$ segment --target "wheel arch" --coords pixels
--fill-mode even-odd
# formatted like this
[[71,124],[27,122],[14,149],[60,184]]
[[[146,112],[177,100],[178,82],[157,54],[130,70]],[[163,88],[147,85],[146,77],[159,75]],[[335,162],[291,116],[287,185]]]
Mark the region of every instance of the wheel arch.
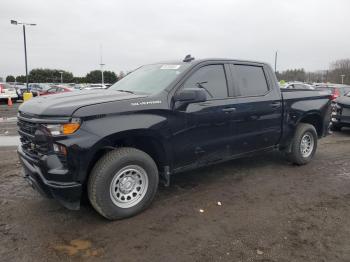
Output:
[[322,137],[323,133],[323,120],[320,114],[319,114],[315,112],[310,112],[312,113],[305,114],[305,115],[301,117],[296,126],[300,124],[300,123],[304,123],[309,124],[315,127],[317,134],[319,138]]
[[93,153],[90,158],[89,164],[87,170],[87,176],[88,176],[96,162],[106,153],[117,148],[124,147],[133,147],[138,149],[150,155],[157,165],[159,171],[162,172],[165,166],[171,166],[171,149],[169,145],[165,141],[165,140],[159,133],[152,130],[144,129],[135,129],[116,133],[104,138],[100,141],[96,143],[95,149]]

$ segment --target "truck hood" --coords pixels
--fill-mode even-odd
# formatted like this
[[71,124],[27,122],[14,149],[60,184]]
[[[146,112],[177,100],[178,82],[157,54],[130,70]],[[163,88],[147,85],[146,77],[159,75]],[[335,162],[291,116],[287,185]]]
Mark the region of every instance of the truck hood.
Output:
[[142,97],[146,97],[146,95],[142,95],[132,94],[126,92],[122,92],[110,90],[84,90],[80,91],[76,91],[46,96],[36,97],[25,102],[19,107],[19,111],[28,114],[40,116],[71,116],[73,112],[82,107],[97,104],[112,102],[122,100],[133,99]]

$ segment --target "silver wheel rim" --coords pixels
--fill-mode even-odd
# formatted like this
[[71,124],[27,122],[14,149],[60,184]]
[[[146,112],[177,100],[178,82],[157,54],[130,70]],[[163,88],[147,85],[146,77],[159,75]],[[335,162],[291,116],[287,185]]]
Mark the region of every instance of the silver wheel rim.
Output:
[[110,187],[110,195],[112,200],[115,205],[121,208],[129,208],[134,206],[138,204],[144,197],[147,191],[148,187],[148,177],[146,171],[142,167],[135,165],[128,165],[117,172],[114,176],[111,182]]
[[311,133],[307,132],[306,132],[301,139],[300,148],[301,155],[305,158],[309,157],[312,154],[314,146],[314,139]]

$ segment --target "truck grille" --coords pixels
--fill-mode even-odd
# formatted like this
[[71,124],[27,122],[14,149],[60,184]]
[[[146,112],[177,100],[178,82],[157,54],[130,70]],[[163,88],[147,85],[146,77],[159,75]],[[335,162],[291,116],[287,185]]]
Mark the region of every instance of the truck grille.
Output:
[[38,124],[37,124],[22,120],[18,120],[18,124],[17,122],[19,128],[20,134],[22,133],[26,136],[34,136],[36,131],[38,127]]
[[39,128],[39,124],[23,120],[24,119],[19,119],[17,123],[19,129],[18,131],[20,136],[20,140],[22,144],[22,148],[25,153],[34,158],[40,157],[40,156],[48,153],[49,151],[49,145],[47,141],[43,142],[41,142],[35,141],[35,133],[38,129]]

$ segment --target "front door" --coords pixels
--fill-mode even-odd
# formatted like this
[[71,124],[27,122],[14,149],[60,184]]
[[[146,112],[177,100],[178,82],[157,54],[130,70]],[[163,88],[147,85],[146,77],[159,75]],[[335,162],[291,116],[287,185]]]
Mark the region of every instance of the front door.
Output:
[[232,101],[235,100],[228,97],[228,87],[224,64],[215,64],[213,65],[206,65],[200,68],[191,75],[184,83],[180,89],[197,87],[202,88],[207,92],[207,101],[199,103],[195,103],[189,104],[184,110],[174,111],[172,118],[172,142],[173,146],[175,163],[174,164],[175,168],[191,165],[202,164],[216,161],[230,154],[231,125],[230,127]]

